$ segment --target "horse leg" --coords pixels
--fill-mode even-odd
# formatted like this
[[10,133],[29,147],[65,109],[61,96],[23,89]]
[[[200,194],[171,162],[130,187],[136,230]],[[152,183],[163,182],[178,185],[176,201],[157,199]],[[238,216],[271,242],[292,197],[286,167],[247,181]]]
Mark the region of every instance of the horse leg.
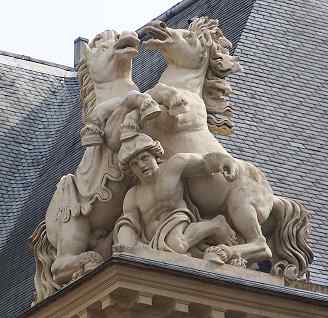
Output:
[[255,206],[248,201],[230,200],[233,201],[228,204],[228,213],[233,225],[233,228],[245,239],[246,243],[232,246],[223,245],[223,244],[210,248],[209,252],[214,252],[218,254],[224,262],[228,262],[234,259],[241,259],[259,261],[273,257],[271,251],[262,232],[258,219],[258,215],[259,211],[256,210]]
[[146,92],[159,104],[164,105],[168,108],[170,116],[175,116],[181,113],[185,113],[185,112],[189,111],[189,106],[187,106],[187,102],[181,92],[175,88],[161,83],[159,83]]
[[84,216],[78,216],[76,217],[71,217],[68,222],[60,224],[60,231],[58,234],[57,251],[57,255],[55,260],[51,267],[54,280],[59,284],[67,283],[73,279],[96,268],[103,260],[101,255],[93,251],[87,251],[90,234],[90,226],[88,218]]
[[198,244],[208,237],[217,235],[215,234],[220,232],[220,237],[221,241],[227,241],[233,239],[235,234],[227,223],[223,215],[219,215],[210,220],[206,220],[192,223],[188,224],[184,223],[180,224],[170,231],[170,232],[167,236],[167,244],[174,250],[178,253],[184,254],[188,252],[189,249]]

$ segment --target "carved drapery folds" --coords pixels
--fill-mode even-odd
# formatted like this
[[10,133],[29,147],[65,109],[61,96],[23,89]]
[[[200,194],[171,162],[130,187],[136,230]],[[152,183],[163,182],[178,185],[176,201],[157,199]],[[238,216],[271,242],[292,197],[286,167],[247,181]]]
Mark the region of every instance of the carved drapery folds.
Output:
[[[155,21],[144,29],[151,36],[144,44],[146,48],[159,49],[166,59],[168,66],[155,86],[143,94],[139,92],[131,77],[131,60],[138,52],[138,39],[136,33],[108,31],[101,33],[87,46],[79,70],[84,126],[81,132],[82,144],[87,146],[84,156],[74,175],[64,176],[59,182],[45,218],[32,235],[32,244],[37,265],[35,284],[37,295],[35,302],[39,302],[67,284],[91,271],[111,255],[114,240],[114,251],[131,251],[135,247],[167,252],[201,259],[217,267],[228,264],[244,268],[254,268],[259,261],[272,260],[272,274],[284,276],[288,280],[303,280],[308,278],[308,267],[313,258],[307,239],[309,228],[308,211],[297,201],[275,196],[263,172],[249,162],[233,158],[213,136],[211,132],[227,135],[232,132],[231,109],[225,98],[233,92],[225,77],[240,70],[238,59],[228,53],[232,45],[224,36],[216,20],[203,17],[194,19],[187,30],[169,28],[163,22]],[[133,295],[131,302],[152,304],[153,300],[149,295]],[[173,303],[175,310],[189,310],[189,306]]]

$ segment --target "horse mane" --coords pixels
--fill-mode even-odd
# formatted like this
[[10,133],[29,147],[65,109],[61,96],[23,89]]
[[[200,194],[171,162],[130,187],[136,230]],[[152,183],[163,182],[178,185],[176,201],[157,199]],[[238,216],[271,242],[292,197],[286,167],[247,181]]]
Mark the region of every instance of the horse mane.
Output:
[[85,52],[89,52],[89,54],[85,54],[78,67],[77,71],[80,84],[80,98],[82,109],[82,119],[84,123],[88,120],[89,114],[93,111],[96,106],[96,100],[95,85],[94,81],[90,78],[90,72],[88,62],[89,57],[90,59],[90,50],[96,48],[96,42],[100,40],[106,41],[110,35],[116,37],[118,33],[114,30],[107,30],[98,34],[90,41],[85,50]]
[[80,98],[82,110],[82,120],[85,124],[90,113],[92,112],[96,105],[95,82],[91,79],[90,75],[87,57],[84,57],[80,63],[77,70],[79,82],[80,82]]
[[207,118],[208,125],[211,132],[223,135],[227,135],[231,134],[233,127],[231,119],[232,115],[232,109],[226,100],[227,96],[231,95],[232,91],[230,85],[225,79],[226,76],[240,70],[240,67],[237,58],[229,54],[229,50],[232,46],[231,42],[225,37],[222,31],[219,27],[218,20],[207,18],[209,17],[201,17],[193,20],[189,27],[189,30],[196,33],[207,53],[205,57],[208,57],[208,66],[204,80],[203,93],[203,99],[205,103],[208,115]]

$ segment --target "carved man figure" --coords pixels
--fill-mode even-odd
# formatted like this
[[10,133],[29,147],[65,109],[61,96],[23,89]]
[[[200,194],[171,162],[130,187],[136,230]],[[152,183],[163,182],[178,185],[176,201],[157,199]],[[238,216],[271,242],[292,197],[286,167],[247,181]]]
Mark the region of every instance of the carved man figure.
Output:
[[185,254],[191,248],[211,236],[215,236],[219,243],[226,243],[234,239],[234,233],[226,222],[224,216],[220,215],[210,220],[202,220],[189,209],[184,198],[184,190],[183,177],[190,177],[196,175],[204,175],[218,172],[223,173],[227,180],[232,181],[237,177],[238,172],[233,159],[223,154],[215,153],[203,155],[188,153],[179,153],[159,165],[158,161],[163,154],[163,150],[160,144],[144,134],[138,134],[137,136],[126,141],[122,144],[119,154],[119,160],[123,171],[134,174],[138,179],[137,184],[129,190],[125,197],[123,207],[123,214],[116,224],[114,231],[114,240],[117,245],[132,247],[139,241],[149,244],[151,248]]

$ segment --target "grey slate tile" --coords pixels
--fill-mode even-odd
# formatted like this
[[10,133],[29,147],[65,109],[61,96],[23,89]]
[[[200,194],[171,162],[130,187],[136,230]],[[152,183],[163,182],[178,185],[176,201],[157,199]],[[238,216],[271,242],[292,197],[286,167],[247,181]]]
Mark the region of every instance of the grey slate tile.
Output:
[[[316,228],[328,228],[327,205],[327,156],[328,152],[326,127],[328,122],[327,113],[327,61],[324,57],[328,49],[328,43],[323,35],[328,34],[327,19],[328,8],[323,1],[307,2],[284,1],[280,6],[273,0],[257,0],[239,42],[235,53],[240,56],[244,70],[243,74],[235,75],[231,81],[234,89],[245,90],[246,94],[238,94],[232,97],[237,115],[234,120],[237,127],[243,122],[243,117],[253,118],[259,129],[248,132],[240,128],[233,137],[224,144],[229,148],[233,143],[256,144],[256,149],[261,149],[263,154],[254,158],[262,168],[264,163],[274,168],[268,170],[275,192],[283,195],[296,197],[303,200],[307,208],[313,210],[312,217],[313,229],[311,235],[311,240],[316,256],[311,272],[312,281],[319,284],[327,285],[328,240],[320,231],[316,232]],[[263,106],[267,111],[259,113],[257,102],[262,100],[261,93],[267,97]],[[252,101],[244,97],[249,91],[254,92],[251,96]],[[248,158],[247,150],[243,149],[242,157]],[[265,121],[258,120],[257,115],[263,116]],[[267,138],[275,141],[269,145]],[[262,164],[258,159],[263,159]]]
[[[186,27],[188,18],[204,15],[219,19],[227,37],[233,42],[235,52],[240,58],[245,72],[232,76],[231,81],[235,94],[231,99],[234,108],[235,134],[231,137],[217,137],[235,157],[251,161],[264,170],[276,194],[302,199],[307,208],[311,210],[313,228],[310,238],[316,257],[311,269],[311,281],[328,286],[328,214],[327,143],[327,100],[328,5],[323,1],[298,1],[286,0],[281,3],[271,0],[243,0],[239,1],[227,0],[216,1],[198,0],[166,21],[171,26]],[[15,317],[30,306],[32,291],[33,260],[25,245],[26,240],[43,217],[57,182],[62,175],[74,171],[84,151],[79,142],[80,114],[78,81],[74,78],[62,78],[0,64],[0,265],[0,318]],[[155,84],[165,66],[163,58],[156,52],[150,53],[142,50],[134,62],[134,78],[142,91]]]

